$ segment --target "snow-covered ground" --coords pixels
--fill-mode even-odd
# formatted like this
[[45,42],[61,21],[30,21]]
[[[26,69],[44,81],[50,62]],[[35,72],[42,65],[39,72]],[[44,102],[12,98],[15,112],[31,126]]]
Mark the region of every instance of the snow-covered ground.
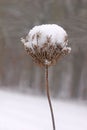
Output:
[[[45,99],[47,98],[30,96],[24,94],[20,94],[16,93],[8,92],[1,90],[0,91],[0,130],[52,130],[51,123],[50,114],[47,100]],[[65,101],[53,100],[53,106],[55,115],[56,123],[56,130],[87,130],[87,105],[86,105],[82,103]]]

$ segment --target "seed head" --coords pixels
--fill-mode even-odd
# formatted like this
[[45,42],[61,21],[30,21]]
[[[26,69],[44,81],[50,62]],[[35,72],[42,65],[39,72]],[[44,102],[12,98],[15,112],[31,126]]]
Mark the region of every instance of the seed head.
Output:
[[57,61],[61,56],[66,55],[69,53],[70,53],[71,49],[70,47],[67,47],[68,43],[68,37],[66,31],[61,27],[55,24],[45,24],[47,25],[42,25],[36,26],[30,30],[28,34],[25,39],[21,38],[21,40],[24,45],[25,49],[29,55],[33,58],[34,61],[41,66],[46,66],[46,65],[50,66],[56,64]]

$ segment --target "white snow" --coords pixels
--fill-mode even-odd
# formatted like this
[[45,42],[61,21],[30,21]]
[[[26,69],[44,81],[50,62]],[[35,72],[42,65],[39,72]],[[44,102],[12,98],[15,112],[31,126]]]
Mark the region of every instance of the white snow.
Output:
[[67,50],[69,54],[71,52],[71,48],[70,47],[66,47],[66,45],[62,50],[62,51],[66,50],[65,51]]
[[[62,46],[63,47],[67,45],[68,39],[66,42],[65,39],[67,37],[67,33],[66,32],[62,27],[55,24],[44,24],[46,25],[41,25],[33,27],[29,32],[27,38],[27,43],[26,41],[24,42],[22,38],[22,43],[23,41],[24,45],[30,48],[32,48],[33,45],[37,45],[37,44],[42,47],[47,41],[47,36],[49,39],[49,36],[51,40],[50,44],[54,45],[58,44]],[[37,39],[37,34],[39,36],[38,38],[38,42]]]
[[[30,96],[22,94],[13,93],[0,90],[0,130],[52,130],[50,115],[47,99],[46,98]],[[56,123],[56,130],[87,130],[87,105],[86,105],[82,103],[65,101],[55,100],[53,100],[53,105],[55,117]]]

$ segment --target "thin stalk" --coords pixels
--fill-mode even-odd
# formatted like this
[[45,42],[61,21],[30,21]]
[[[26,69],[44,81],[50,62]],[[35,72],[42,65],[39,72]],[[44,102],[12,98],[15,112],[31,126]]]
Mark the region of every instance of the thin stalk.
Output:
[[45,69],[45,79],[46,85],[45,83],[46,87],[46,91],[49,105],[51,114],[52,121],[53,129],[53,130],[57,129],[55,127],[55,122],[53,110],[51,101],[50,96],[49,89],[48,76],[48,66],[46,64]]

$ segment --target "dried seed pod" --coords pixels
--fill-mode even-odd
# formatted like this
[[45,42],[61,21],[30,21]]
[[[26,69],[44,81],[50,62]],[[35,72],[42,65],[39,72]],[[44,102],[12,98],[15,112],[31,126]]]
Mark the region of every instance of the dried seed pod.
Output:
[[50,66],[56,64],[57,61],[61,56],[66,55],[69,53],[70,53],[71,49],[70,47],[67,47],[68,43],[68,40],[66,31],[61,27],[57,25],[53,24],[50,24],[46,25],[42,25],[36,26],[32,29],[30,31],[26,38],[27,39],[23,39],[23,37],[21,40],[24,45],[27,52],[33,59],[38,65],[43,66],[47,65]]

